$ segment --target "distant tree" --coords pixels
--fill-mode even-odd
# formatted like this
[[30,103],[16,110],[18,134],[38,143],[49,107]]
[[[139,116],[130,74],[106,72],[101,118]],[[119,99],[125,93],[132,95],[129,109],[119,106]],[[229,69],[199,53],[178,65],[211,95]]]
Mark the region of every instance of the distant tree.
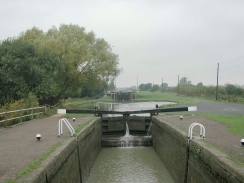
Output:
[[139,88],[141,91],[145,91],[145,84],[141,84],[140,83]]
[[139,85],[139,89],[142,91],[150,91],[152,87],[152,84],[150,83],[146,83],[148,84],[141,84]]
[[180,80],[180,84],[181,86],[188,85],[188,81],[186,77],[182,77]]
[[160,88],[158,84],[154,84],[150,90],[153,92],[161,90],[160,89]]
[[163,91],[167,90],[168,88],[168,84],[166,83],[162,83],[160,86],[162,90],[163,87]]
[[195,86],[199,87],[203,87],[204,86],[202,82],[200,82]]
[[146,84],[145,85],[145,90],[147,91],[151,90],[152,86],[152,83],[148,83]]
[[238,95],[239,96],[243,94],[244,92],[244,90],[242,88],[238,87],[236,87],[236,86],[231,84],[227,84],[225,87],[226,91],[228,95]]

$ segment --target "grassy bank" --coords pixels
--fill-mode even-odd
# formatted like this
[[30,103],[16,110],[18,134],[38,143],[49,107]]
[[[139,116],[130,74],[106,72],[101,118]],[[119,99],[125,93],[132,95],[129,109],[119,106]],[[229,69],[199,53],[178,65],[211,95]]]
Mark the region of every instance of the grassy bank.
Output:
[[[197,98],[192,98],[181,96],[179,96],[175,94],[170,93],[152,92],[147,92],[141,91],[136,93],[136,97],[135,101],[137,102],[142,101],[164,101],[175,102],[177,106],[178,105],[187,105],[196,104],[199,102]],[[208,119],[214,121],[219,122],[225,124],[230,132],[235,134],[242,135],[244,136],[244,125],[243,120],[244,122],[244,116],[237,115],[211,114],[202,114],[195,112],[194,113],[194,114],[203,116]],[[99,99],[100,100],[88,99],[72,99],[68,100],[66,104],[67,104],[74,107],[79,104],[83,102],[95,101],[98,102],[114,102],[109,95],[107,98]],[[189,115],[189,113],[187,112],[175,112],[173,113],[164,113],[167,115],[177,115],[175,114],[184,115]],[[168,105],[165,107],[170,107],[173,105]]]
[[218,114],[201,114],[201,115],[210,120],[218,122],[225,124],[228,128],[228,131],[234,134],[240,135],[244,136],[244,116],[236,115]]
[[[170,93],[155,92],[151,92],[141,91],[136,93],[136,97],[134,101],[136,102],[147,101],[163,101],[174,102],[179,105],[182,104],[194,104],[198,103],[198,99],[196,99],[185,97],[179,96],[175,94]],[[81,104],[101,102],[109,102],[113,103],[114,102],[118,103],[118,101],[114,101],[110,96],[105,97],[107,98],[96,99],[92,98],[83,98],[67,99],[64,104],[65,107],[65,105],[71,107],[71,108],[80,109],[84,108],[85,107],[81,107]]]
[[141,91],[136,94],[136,97],[135,101],[163,101],[174,102],[178,104],[194,104],[198,103],[198,100],[196,99],[185,97],[179,96],[175,94],[170,93],[154,92],[149,92]]

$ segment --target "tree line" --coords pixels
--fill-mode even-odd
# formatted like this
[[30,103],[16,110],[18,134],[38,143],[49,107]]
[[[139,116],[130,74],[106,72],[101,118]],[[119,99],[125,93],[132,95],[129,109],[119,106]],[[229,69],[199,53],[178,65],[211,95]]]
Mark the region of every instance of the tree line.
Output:
[[154,92],[155,91],[172,92],[187,96],[196,97],[210,98],[214,99],[227,101],[230,102],[237,102],[244,103],[244,90],[242,87],[228,83],[223,86],[222,85],[217,88],[216,87],[218,86],[209,85],[211,86],[206,86],[201,82],[200,81],[197,85],[193,85],[189,79],[185,77],[182,77],[179,82],[180,83],[176,86],[170,87],[169,88],[167,83],[163,83],[163,87],[161,83],[161,85],[153,85],[150,83],[144,84],[140,84],[138,88],[142,91],[150,91]]
[[84,28],[77,25],[68,25],[62,24],[59,28],[53,27],[46,32],[38,28],[34,27],[21,33],[18,37],[9,38],[0,42],[0,105],[3,106],[7,104],[27,97],[31,92],[38,98],[38,103],[52,105],[57,103],[64,98],[73,97],[98,96],[106,90],[111,80],[119,75],[121,70],[118,66],[119,62],[118,55],[114,54],[110,45],[102,38],[97,38],[93,32],[86,32]]

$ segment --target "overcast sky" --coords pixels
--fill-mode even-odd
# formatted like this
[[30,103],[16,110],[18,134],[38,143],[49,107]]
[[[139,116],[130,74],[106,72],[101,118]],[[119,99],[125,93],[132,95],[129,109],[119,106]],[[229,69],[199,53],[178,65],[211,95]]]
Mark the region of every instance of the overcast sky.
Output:
[[12,37],[17,36],[22,32],[35,26],[41,29],[45,32],[53,26],[59,27],[60,24],[76,24],[86,28],[87,32],[92,31],[95,33],[97,38],[104,38],[109,44],[113,46],[113,52],[119,55],[119,60],[120,66],[124,71],[116,80],[117,87],[135,86],[144,83],[162,84],[162,80],[170,86],[176,86],[178,81],[178,74],[180,77],[186,77],[194,84],[201,82],[205,85],[216,85],[217,79],[217,64],[220,63],[219,72],[219,84],[223,85],[228,83],[244,85],[244,0],[123,0],[43,0],[39,1],[35,0],[0,0],[0,41]]

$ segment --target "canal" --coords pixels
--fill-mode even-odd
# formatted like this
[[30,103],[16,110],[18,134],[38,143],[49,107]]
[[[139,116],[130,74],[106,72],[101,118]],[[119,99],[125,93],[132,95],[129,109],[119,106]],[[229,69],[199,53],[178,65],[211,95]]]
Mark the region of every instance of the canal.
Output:
[[[129,146],[131,147],[102,148],[93,166],[88,179],[87,183],[128,183],[132,182],[134,183],[141,182],[154,183],[161,182],[169,183],[174,182],[171,176],[163,163],[152,147],[133,147]],[[137,110],[154,109],[157,105],[159,106],[169,104],[173,104],[169,102],[141,102],[139,103],[98,103],[99,107],[103,110],[129,111]],[[134,136],[125,133],[125,138],[129,136],[132,137]],[[147,116],[150,114],[140,114],[140,116]]]
[[143,183],[145,182],[150,183],[172,183],[174,182],[171,176],[165,167],[165,166],[156,153],[152,147],[119,147],[117,148],[102,148],[94,164],[89,177],[87,183],[133,183],[141,182]]

